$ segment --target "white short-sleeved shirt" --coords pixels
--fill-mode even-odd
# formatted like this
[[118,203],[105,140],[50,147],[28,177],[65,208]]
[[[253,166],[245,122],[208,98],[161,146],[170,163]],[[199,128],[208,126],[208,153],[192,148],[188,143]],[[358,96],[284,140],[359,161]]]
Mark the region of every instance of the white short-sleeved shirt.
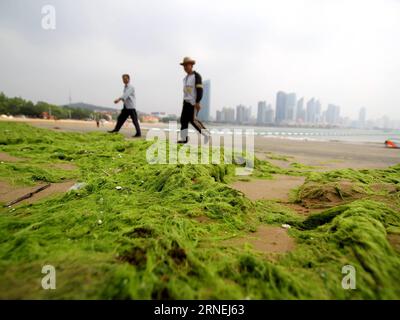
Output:
[[196,94],[197,96],[196,89],[196,84],[195,75],[193,72],[192,74],[188,74],[183,80],[184,90],[184,101],[191,103],[193,106],[196,102]]

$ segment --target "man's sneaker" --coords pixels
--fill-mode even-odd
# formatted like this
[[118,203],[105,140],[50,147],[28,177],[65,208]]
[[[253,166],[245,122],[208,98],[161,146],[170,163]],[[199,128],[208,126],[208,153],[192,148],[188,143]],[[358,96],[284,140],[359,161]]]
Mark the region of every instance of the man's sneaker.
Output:
[[141,134],[137,134],[132,137],[137,138],[141,137]]
[[106,131],[109,133],[118,133],[118,131],[112,130],[110,131]]
[[188,143],[188,139],[184,140],[178,140],[177,143],[180,144],[184,144]]

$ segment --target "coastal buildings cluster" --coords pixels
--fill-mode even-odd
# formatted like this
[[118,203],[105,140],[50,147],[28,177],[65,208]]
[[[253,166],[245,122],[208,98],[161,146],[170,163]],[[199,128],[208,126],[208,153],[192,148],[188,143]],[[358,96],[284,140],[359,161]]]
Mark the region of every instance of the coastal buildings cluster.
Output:
[[366,108],[361,108],[358,119],[354,121],[341,115],[341,110],[340,106],[333,104],[328,104],[326,109],[323,109],[321,102],[315,98],[311,98],[307,100],[303,97],[298,99],[296,93],[289,93],[278,91],[276,97],[276,102],[274,106],[266,101],[259,101],[257,105],[255,117],[253,114],[251,106],[238,105],[236,108],[226,108],[216,111],[216,116],[215,121],[222,123],[233,123],[249,125],[265,125],[288,126],[304,125],[311,126],[350,126],[363,128],[367,126]]
[[341,127],[366,128],[400,128],[400,121],[394,120],[387,116],[384,116],[378,119],[367,119],[367,109],[362,106],[359,110],[357,119],[352,119],[342,115],[340,106],[332,103],[327,104],[325,108],[319,99],[313,97],[308,99],[304,97],[298,98],[297,94],[293,92],[278,91],[276,95],[275,104],[270,103],[266,101],[259,101],[255,110],[250,106],[240,104],[235,107],[225,107],[216,111],[215,118],[211,114],[211,107],[210,103],[211,91],[211,83],[210,80],[204,81],[204,97],[202,101],[202,108],[199,114],[199,118],[203,121],[212,122],[245,125],[282,126]]

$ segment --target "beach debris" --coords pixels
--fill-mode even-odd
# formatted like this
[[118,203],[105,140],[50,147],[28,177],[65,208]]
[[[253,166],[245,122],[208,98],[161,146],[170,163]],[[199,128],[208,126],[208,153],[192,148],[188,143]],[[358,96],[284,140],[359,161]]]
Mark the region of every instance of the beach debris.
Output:
[[115,189],[120,190],[124,189],[120,186],[116,186]]
[[286,229],[290,229],[292,227],[288,224],[282,224],[282,228]]
[[26,194],[6,204],[5,207],[11,207],[11,206],[24,200],[30,198],[35,194],[40,192],[46,189],[51,186],[50,182],[49,184],[44,185],[38,188],[33,191]]
[[387,148],[391,148],[400,149],[400,139],[389,139],[384,142],[384,143]]
[[102,169],[102,172],[109,176],[112,175],[106,171]]
[[81,182],[74,184],[70,189],[69,187],[68,191],[77,190],[79,190],[85,187],[87,184],[83,182]]

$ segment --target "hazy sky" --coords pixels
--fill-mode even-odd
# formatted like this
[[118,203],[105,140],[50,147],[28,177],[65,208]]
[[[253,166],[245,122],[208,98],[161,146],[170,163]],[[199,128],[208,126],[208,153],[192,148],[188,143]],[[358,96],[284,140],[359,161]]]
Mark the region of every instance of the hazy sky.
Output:
[[[328,103],[340,104],[343,115],[356,117],[361,106],[367,107],[369,117],[378,117],[387,114],[394,118],[400,118],[400,0],[394,0],[206,0],[196,1],[184,0],[108,1],[0,0],[0,90],[11,96],[19,96],[36,101],[41,100],[59,104],[67,103],[70,89],[73,102],[81,101],[111,107],[113,99],[120,95],[122,88],[121,73],[132,73],[137,95],[138,109],[142,111],[165,111],[178,114],[181,108],[183,71],[178,63],[186,54],[198,60],[196,68],[205,79],[211,79],[211,92],[212,115],[224,106],[233,107],[240,103],[252,106],[255,113],[257,101],[266,100],[274,105],[276,92],[280,90],[297,93],[298,97],[319,97],[325,109]],[[47,3],[56,8],[56,30],[43,30],[41,23],[43,16],[41,9]]]

